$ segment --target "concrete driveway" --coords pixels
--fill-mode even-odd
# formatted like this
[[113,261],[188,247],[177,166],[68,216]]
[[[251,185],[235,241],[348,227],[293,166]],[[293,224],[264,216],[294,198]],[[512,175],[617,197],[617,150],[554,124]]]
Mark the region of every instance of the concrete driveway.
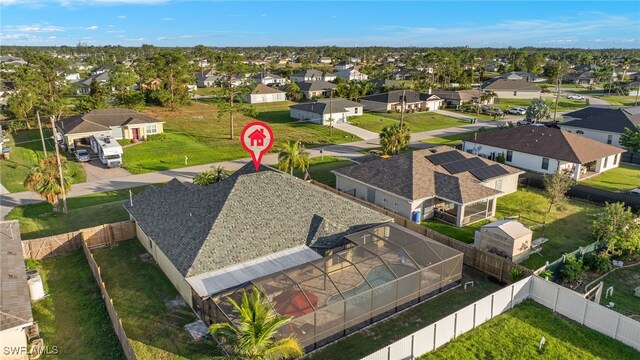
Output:
[[132,175],[123,168],[108,168],[103,165],[100,160],[95,159],[88,162],[83,163],[83,166],[87,175],[87,182],[91,182],[103,180],[108,180],[125,176]]

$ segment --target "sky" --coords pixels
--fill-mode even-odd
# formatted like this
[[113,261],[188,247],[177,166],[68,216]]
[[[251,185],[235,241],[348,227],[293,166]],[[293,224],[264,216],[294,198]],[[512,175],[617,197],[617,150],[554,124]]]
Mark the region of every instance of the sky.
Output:
[[84,0],[0,0],[0,45],[76,45],[81,42],[90,45],[110,45],[139,46],[144,43],[159,46],[257,46],[278,45],[301,46],[416,46],[525,47],[610,48],[640,48],[640,1],[502,1],[498,2],[480,1],[420,1],[410,2],[388,1],[256,1]]

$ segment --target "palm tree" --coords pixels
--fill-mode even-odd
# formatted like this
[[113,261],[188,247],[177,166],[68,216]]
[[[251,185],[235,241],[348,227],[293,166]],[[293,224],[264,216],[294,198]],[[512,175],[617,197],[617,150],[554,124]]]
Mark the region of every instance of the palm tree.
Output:
[[310,163],[309,154],[301,144],[297,141],[289,141],[282,143],[280,151],[278,155],[278,163],[277,165],[278,169],[284,172],[288,172],[293,176],[293,170],[296,168],[303,172],[308,169]]
[[409,144],[411,136],[410,133],[410,129],[404,124],[398,123],[384,127],[379,135],[380,139],[380,143],[382,147],[383,152],[387,154],[397,154],[404,148]]
[[227,301],[239,312],[240,324],[236,327],[228,323],[219,323],[211,325],[209,329],[211,333],[224,339],[226,343],[232,347],[234,357],[240,359],[290,359],[305,354],[301,346],[295,338],[289,337],[278,340],[273,339],[279,328],[291,320],[291,317],[280,316],[274,311],[264,296],[258,289],[254,288],[251,292],[242,291],[242,300],[240,304],[228,297]]
[[[63,192],[63,188],[60,182],[60,177],[57,160],[55,156],[50,156],[40,160],[37,166],[32,168],[24,182],[24,186],[28,189],[36,192],[40,194],[41,198],[45,200],[53,206],[54,210],[58,210],[59,198]],[[69,192],[71,187],[71,179],[66,168],[66,158],[60,158],[61,164],[63,168],[63,181],[64,191]]]
[[209,170],[197,173],[193,180],[193,183],[200,186],[205,186],[222,181],[228,177],[228,174],[223,166],[216,166],[218,167],[213,167]]
[[484,92],[481,97],[481,100],[484,104],[484,102],[489,103],[494,99],[498,97],[496,93],[493,91],[486,91],[488,92]]

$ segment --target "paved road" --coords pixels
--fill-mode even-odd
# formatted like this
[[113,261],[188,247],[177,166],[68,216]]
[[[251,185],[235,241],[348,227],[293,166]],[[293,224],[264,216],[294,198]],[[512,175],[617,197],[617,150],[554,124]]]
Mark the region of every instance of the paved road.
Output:
[[[592,106],[596,106],[600,107],[607,106],[611,106],[608,102],[600,98],[586,95],[584,94],[580,94],[583,96],[588,100],[589,100],[589,105]],[[560,88],[560,93],[563,94],[569,94],[567,93],[577,94],[570,89],[566,89]]]

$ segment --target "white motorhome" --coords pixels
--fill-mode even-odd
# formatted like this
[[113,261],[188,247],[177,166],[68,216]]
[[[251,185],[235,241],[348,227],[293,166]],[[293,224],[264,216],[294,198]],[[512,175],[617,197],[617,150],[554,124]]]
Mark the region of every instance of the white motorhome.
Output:
[[102,163],[108,167],[120,167],[122,164],[122,158],[123,150],[119,143],[115,139],[110,136],[104,135],[93,135],[90,139],[92,149],[98,156]]

